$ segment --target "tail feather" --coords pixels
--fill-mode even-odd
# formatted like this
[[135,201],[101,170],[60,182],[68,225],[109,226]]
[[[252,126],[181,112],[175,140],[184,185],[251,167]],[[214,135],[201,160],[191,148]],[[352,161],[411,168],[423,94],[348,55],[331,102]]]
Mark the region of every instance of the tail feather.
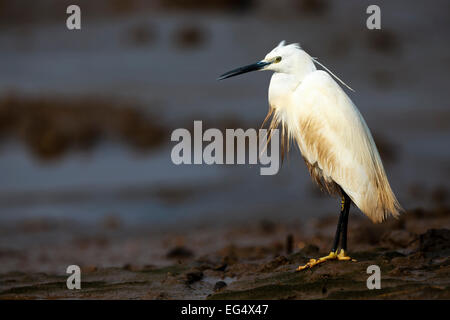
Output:
[[373,171],[372,183],[373,192],[368,192],[360,208],[373,222],[378,223],[382,222],[391,215],[395,218],[398,218],[400,214],[404,211],[392,190],[385,171],[379,154],[370,132],[367,129],[369,143],[373,145],[373,148],[369,148],[373,166]]

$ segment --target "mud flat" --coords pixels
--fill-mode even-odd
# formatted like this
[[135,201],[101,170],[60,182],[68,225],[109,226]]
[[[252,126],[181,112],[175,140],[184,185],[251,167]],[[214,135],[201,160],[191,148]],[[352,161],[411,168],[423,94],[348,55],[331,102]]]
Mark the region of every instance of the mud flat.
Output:
[[[365,218],[355,215],[351,218],[351,227],[349,231],[350,253],[358,262],[332,261],[303,272],[294,272],[297,266],[326,253],[332,237],[336,217],[321,218],[301,224],[265,221],[222,227],[201,226],[186,230],[174,230],[152,239],[146,236],[145,228],[118,236],[107,232],[95,238],[81,235],[75,236],[67,244],[46,244],[45,249],[36,246],[34,256],[24,249],[1,249],[0,261],[3,266],[0,276],[0,299],[262,299],[450,299],[450,209],[441,207],[431,210],[418,209],[409,211],[399,220],[392,220],[380,225],[373,225]],[[82,269],[82,290],[67,290],[66,285],[67,275],[57,270],[63,264],[62,251],[72,251]],[[375,264],[381,268],[381,290],[368,290],[366,284],[368,276],[367,267]],[[52,226],[9,230],[13,232],[32,233],[31,239],[51,234],[52,229],[64,228],[56,224]],[[120,229],[120,224],[109,223],[108,227]],[[47,272],[43,272],[38,266],[46,266]],[[150,258],[149,251],[160,259]],[[76,251],[74,246],[79,246],[83,250]],[[50,251],[54,255],[44,258]],[[105,257],[100,252],[111,255]],[[126,241],[124,246],[117,245]]]

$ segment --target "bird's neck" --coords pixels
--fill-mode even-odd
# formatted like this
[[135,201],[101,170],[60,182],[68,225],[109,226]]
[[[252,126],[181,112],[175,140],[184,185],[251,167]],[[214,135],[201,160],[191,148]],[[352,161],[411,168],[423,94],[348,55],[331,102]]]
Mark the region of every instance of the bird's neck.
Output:
[[279,73],[277,72],[272,75],[269,88],[269,103],[272,108],[278,109],[282,108],[288,104],[286,100],[291,97],[291,93],[295,91],[304,78],[304,75],[291,74],[285,73]]
[[312,62],[310,68],[303,69],[302,72],[290,73],[275,72],[272,76],[269,88],[269,104],[271,108],[271,113],[275,119],[275,123],[279,124],[282,123],[284,128],[289,132],[289,137],[296,129],[297,125],[297,108],[293,108],[296,104],[291,101],[294,92],[302,82],[307,75],[317,70]]

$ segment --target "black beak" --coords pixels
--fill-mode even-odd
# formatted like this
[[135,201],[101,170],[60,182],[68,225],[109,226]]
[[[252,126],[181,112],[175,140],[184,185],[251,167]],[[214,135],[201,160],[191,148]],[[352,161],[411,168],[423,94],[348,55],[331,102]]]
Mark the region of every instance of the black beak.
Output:
[[222,80],[231,77],[239,75],[245,73],[253,71],[261,70],[263,68],[267,65],[271,64],[271,62],[267,62],[261,61],[256,63],[245,66],[232,70],[221,75],[217,80]]

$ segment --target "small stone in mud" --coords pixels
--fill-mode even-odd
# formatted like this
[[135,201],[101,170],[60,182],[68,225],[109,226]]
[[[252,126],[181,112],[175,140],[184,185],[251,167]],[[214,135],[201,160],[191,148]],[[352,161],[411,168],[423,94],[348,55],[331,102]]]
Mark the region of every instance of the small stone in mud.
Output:
[[291,254],[293,251],[293,245],[294,241],[293,236],[292,234],[288,234],[286,240],[286,254]]
[[185,279],[184,279],[186,284],[191,284],[201,280],[203,277],[203,272],[199,270],[191,270],[184,274]]
[[214,291],[218,291],[222,289],[228,285],[223,281],[219,281],[215,283],[214,287]]
[[228,265],[227,263],[223,263],[219,264],[213,268],[213,270],[218,271],[225,271]]
[[170,250],[167,254],[167,258],[174,259],[185,259],[190,258],[194,255],[192,251],[184,247],[180,246],[179,246]]

